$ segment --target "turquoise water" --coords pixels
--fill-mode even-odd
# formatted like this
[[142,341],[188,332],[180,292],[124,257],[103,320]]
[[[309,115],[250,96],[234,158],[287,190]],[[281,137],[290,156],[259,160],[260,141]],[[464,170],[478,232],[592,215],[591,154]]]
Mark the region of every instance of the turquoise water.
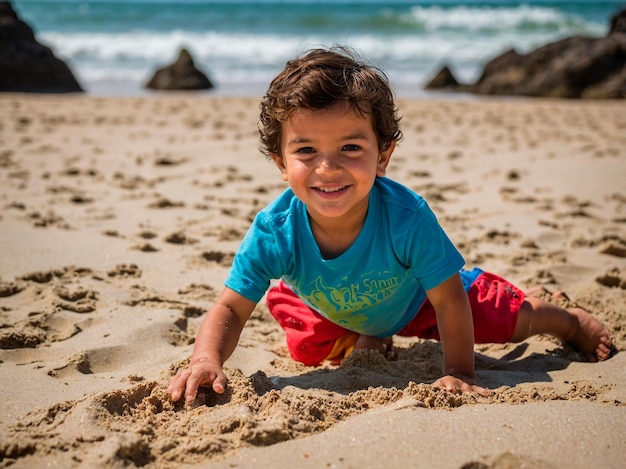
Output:
[[33,27],[39,40],[53,48],[57,55],[67,61],[87,91],[97,94],[137,94],[156,68],[172,62],[182,46],[190,50],[198,67],[205,71],[216,85],[215,94],[260,95],[288,59],[309,48],[340,43],[352,46],[386,71],[399,96],[420,95],[423,84],[444,64],[449,65],[459,80],[470,81],[476,79],[484,62],[511,47],[524,53],[553,40],[572,35],[600,36],[606,34],[610,17],[624,5],[624,1],[572,2],[530,1],[522,3],[505,1],[469,2],[447,0],[423,2],[405,0],[387,1],[314,1],[310,0],[272,1],[141,0],[121,1],[44,1],[14,0],[13,4],[19,15]]

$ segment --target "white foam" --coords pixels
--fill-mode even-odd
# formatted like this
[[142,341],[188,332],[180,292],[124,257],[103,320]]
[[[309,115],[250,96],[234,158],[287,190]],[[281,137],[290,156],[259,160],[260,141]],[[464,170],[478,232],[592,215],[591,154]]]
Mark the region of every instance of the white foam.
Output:
[[583,18],[566,14],[553,8],[521,4],[515,7],[505,7],[501,8],[460,6],[448,9],[438,6],[428,7],[416,6],[411,9],[411,13],[404,16],[404,21],[420,25],[429,31],[445,29],[456,29],[468,31],[507,31],[513,29],[554,29],[565,31],[573,29],[600,34],[605,31],[605,26],[588,22]]
[[38,39],[52,47],[57,55],[67,61],[82,82],[125,81],[136,83],[145,82],[157,68],[170,64],[183,46],[189,49],[198,67],[205,71],[216,84],[234,87],[257,86],[268,83],[290,58],[312,47],[327,46],[337,43],[346,43],[359,50],[370,60],[382,67],[393,82],[403,86],[423,82],[435,73],[445,62],[462,81],[471,81],[477,77],[482,64],[511,47],[523,53],[572,33],[578,28],[603,34],[603,26],[572,17],[551,8],[521,5],[509,8],[490,8],[461,6],[450,8],[414,6],[404,20],[415,25],[414,30],[404,28],[401,34],[393,32],[361,34],[352,34],[344,31],[333,34],[286,35],[184,30],[159,31],[139,30],[120,32],[43,32]]

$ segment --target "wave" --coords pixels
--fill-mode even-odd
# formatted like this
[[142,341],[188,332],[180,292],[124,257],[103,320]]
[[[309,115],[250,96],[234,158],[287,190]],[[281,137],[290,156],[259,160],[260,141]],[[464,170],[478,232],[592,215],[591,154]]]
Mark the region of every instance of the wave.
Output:
[[178,30],[165,33],[144,32],[122,33],[49,33],[41,35],[41,41],[53,47],[57,55],[66,60],[87,80],[99,80],[108,78],[142,80],[156,69],[174,61],[182,47],[187,48],[192,55],[198,67],[208,72],[219,80],[260,80],[267,81],[268,76],[282,66],[287,59],[310,45],[323,45],[318,38],[287,38],[275,35],[222,34],[214,32],[199,33]]
[[[160,11],[161,15],[172,20],[167,29],[158,21],[146,21],[146,16],[135,10],[134,14],[100,17],[96,26],[93,22],[87,25],[74,17],[71,24],[56,21],[37,35],[40,40],[53,48],[56,54],[68,62],[83,81],[111,80],[144,81],[156,68],[172,63],[182,46],[188,48],[199,66],[217,83],[267,83],[282,67],[287,59],[312,47],[329,46],[338,43],[351,45],[386,71],[392,81],[398,83],[422,83],[444,63],[450,65],[458,78],[468,82],[477,76],[479,67],[492,57],[512,47],[522,54],[556,39],[575,34],[597,36],[606,34],[607,26],[578,15],[542,5],[497,6],[406,6],[402,9],[379,6],[341,11],[338,4],[330,11],[326,9],[314,16],[295,9],[279,14],[290,15],[290,21],[278,16],[258,22],[254,28],[247,28],[240,16],[230,16],[222,11],[219,21],[209,22],[204,18],[177,9],[177,20],[167,11]],[[271,9],[261,14],[268,15]]]
[[402,15],[401,20],[406,23],[418,25],[429,31],[436,31],[450,29],[460,31],[490,31],[494,32],[514,30],[527,31],[545,30],[597,34],[601,34],[606,30],[606,25],[591,22],[580,16],[564,12],[555,8],[522,4],[511,8],[500,8],[459,6],[452,8],[443,8],[439,6],[428,7],[416,6],[411,9],[410,13]]
[[87,33],[46,33],[41,36],[42,42],[54,45],[55,49],[60,55],[73,60],[90,60],[94,62],[117,62],[122,63],[172,61],[182,46],[188,48],[194,56],[202,60],[236,60],[257,64],[270,63],[292,51],[291,41],[286,37],[269,35],[224,34],[215,32],[197,33],[179,30],[162,33],[157,32]]
[[324,35],[294,36],[242,34],[229,34],[212,32],[198,33],[178,30],[165,33],[140,32],[132,33],[49,33],[42,36],[42,42],[52,45],[57,55],[67,60],[86,80],[111,78],[136,80],[143,79],[157,68],[173,62],[182,46],[189,49],[198,66],[207,71],[218,81],[267,81],[293,56],[313,47],[330,46],[336,43],[348,44],[361,52],[372,61],[400,80],[417,80],[416,75],[432,73],[433,69],[444,60],[459,67],[472,69],[492,56],[514,45],[519,52],[526,52],[555,38],[550,34],[531,34],[524,37],[511,33],[501,34],[496,38],[486,35],[478,35],[469,40],[464,34],[428,35],[378,36],[370,34],[348,35]]

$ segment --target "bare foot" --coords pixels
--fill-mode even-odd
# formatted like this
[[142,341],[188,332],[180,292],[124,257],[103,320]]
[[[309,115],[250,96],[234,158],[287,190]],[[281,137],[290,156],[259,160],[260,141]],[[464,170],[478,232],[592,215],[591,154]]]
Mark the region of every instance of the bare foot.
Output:
[[355,345],[355,349],[375,350],[379,351],[382,355],[387,356],[390,354],[393,342],[392,337],[380,338],[369,336],[364,335],[360,335]]
[[590,361],[601,361],[610,357],[612,344],[609,332],[596,318],[586,311],[580,308],[573,308],[568,310],[575,324],[573,331],[565,341],[572,346],[589,357]]

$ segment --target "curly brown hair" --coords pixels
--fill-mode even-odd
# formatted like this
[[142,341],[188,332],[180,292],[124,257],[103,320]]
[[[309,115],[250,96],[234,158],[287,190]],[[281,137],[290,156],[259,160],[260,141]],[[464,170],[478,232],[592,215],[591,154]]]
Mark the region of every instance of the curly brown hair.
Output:
[[301,57],[288,61],[284,69],[274,78],[260,104],[261,113],[258,125],[261,144],[261,152],[267,156],[271,154],[282,155],[281,146],[282,125],[296,109],[321,110],[341,101],[347,101],[352,108],[364,116],[371,114],[380,152],[388,149],[392,142],[401,140],[402,134],[399,126],[400,118],[386,74],[378,68],[359,59],[352,50],[344,46],[335,46],[329,49],[313,49]]

